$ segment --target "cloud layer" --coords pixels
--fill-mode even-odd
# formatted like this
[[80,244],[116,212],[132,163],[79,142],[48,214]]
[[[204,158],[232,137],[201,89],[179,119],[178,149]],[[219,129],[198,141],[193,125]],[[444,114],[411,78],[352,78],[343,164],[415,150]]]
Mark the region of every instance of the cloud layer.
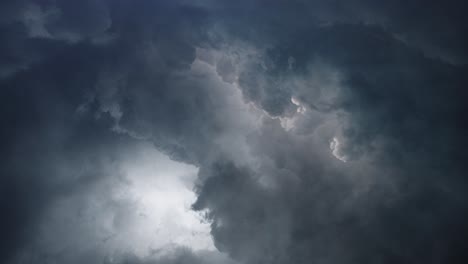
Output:
[[[466,115],[467,54],[466,23],[461,2],[455,1],[354,1],[213,1],[209,0],[183,1],[118,0],[86,1],[6,1],[0,3],[0,75],[2,126],[0,133],[0,235],[0,263],[12,263],[256,263],[465,263],[468,228],[464,220],[468,215],[465,168],[468,122]],[[131,190],[153,197],[152,220],[161,222],[165,231],[147,235],[159,223],[138,220],[143,202]],[[118,192],[133,194],[115,197]]]

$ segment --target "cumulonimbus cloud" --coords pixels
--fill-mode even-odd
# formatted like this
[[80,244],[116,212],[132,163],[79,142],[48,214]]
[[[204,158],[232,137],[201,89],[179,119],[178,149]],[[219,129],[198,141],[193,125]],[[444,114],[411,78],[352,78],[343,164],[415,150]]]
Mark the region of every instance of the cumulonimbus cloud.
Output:
[[[464,164],[467,126],[464,88],[467,83],[466,20],[458,1],[434,2],[356,1],[212,1],[208,0],[186,1],[23,1],[3,1],[0,5],[0,80],[3,121],[0,140],[2,164],[0,171],[0,262],[21,263],[27,260],[75,263],[82,261],[121,263],[246,263],[462,263],[466,256],[464,242],[468,229],[463,220],[468,213]],[[71,231],[79,242],[71,255],[66,250],[46,255],[48,245],[37,243],[42,234],[54,232],[51,226],[44,223],[61,202],[89,204],[107,182],[113,191],[125,171],[119,165],[131,159],[130,150],[139,144],[150,145],[177,162],[193,167],[199,173],[189,185],[196,195],[192,210],[203,214],[210,226],[214,246],[223,253],[176,248],[165,253],[142,256],[120,247],[111,259],[102,247],[92,250],[84,246],[91,236]],[[106,214],[88,213],[103,221]]]

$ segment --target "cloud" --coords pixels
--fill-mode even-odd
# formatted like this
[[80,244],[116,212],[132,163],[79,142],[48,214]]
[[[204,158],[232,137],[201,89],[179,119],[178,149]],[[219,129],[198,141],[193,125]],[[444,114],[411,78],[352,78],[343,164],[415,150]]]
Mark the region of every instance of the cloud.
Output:
[[[87,260],[93,262],[101,260],[106,251],[99,245],[92,249],[88,246],[102,239],[88,230],[94,228],[101,228],[107,217],[106,210],[123,210],[129,215],[137,209],[129,199],[120,204],[104,203],[102,214],[84,211],[87,215],[78,218],[73,226],[58,224],[54,228],[45,219],[59,220],[78,213],[80,206],[87,207],[95,202],[108,200],[111,193],[96,198],[97,192],[105,192],[100,186],[108,181],[110,190],[115,190],[122,173],[119,163],[123,162],[124,153],[141,140],[154,144],[173,158],[192,164],[201,163],[204,143],[209,142],[220,128],[220,113],[211,112],[227,104],[235,104],[236,91],[226,96],[220,91],[210,99],[204,95],[216,91],[213,86],[204,88],[204,81],[223,85],[216,75],[204,77],[203,69],[191,71],[192,63],[195,59],[195,46],[185,37],[190,34],[183,22],[176,20],[175,30],[166,31],[156,24],[170,22],[171,16],[152,16],[156,13],[139,14],[147,8],[159,7],[145,0],[136,5],[117,4],[96,7],[91,2],[76,9],[64,2],[58,6],[46,3],[32,7],[30,2],[13,5],[16,15],[2,25],[3,36],[10,40],[1,51],[12,58],[1,64],[8,72],[1,77],[4,120],[2,128],[2,159],[0,207],[3,213],[0,228],[5,240],[0,247],[1,262],[14,263],[30,260],[76,262]],[[164,15],[186,13],[181,18],[190,20],[189,16],[198,17],[194,9],[175,9],[169,5],[157,11]],[[112,27],[98,19],[85,20],[89,12],[98,16],[112,10]],[[45,16],[49,9],[57,9],[61,21],[56,29],[53,21],[38,21],[38,19],[54,19]],[[96,43],[95,38],[101,31],[114,36],[114,40]],[[59,248],[67,244],[76,246],[74,253]],[[44,36],[31,33],[39,27],[48,31]],[[183,95],[196,82],[200,83],[192,94]],[[206,120],[206,131],[199,130],[198,123]],[[205,108],[197,120],[191,114],[201,110],[200,106]],[[98,220],[84,223],[93,214]],[[62,15],[72,10],[78,12],[72,16]],[[128,223],[116,229],[122,232],[128,227]],[[132,8],[138,15],[126,16]],[[62,234],[53,235],[53,229],[60,229]],[[24,9],[29,20],[25,22],[22,16]],[[161,108],[155,112],[153,107],[159,102]],[[129,248],[117,250],[132,252],[132,248],[126,244]],[[189,232],[200,232],[191,225]],[[69,204],[61,210],[60,203]],[[200,134],[191,136],[197,129]],[[95,197],[95,201],[85,197]],[[165,234],[163,240],[170,239]]]
[[[4,236],[0,245],[0,262],[41,261],[68,263],[232,263],[231,257],[241,263],[457,263],[466,257],[463,242],[468,230],[463,220],[468,213],[464,164],[467,126],[464,88],[467,82],[465,20],[457,1],[403,3],[392,1],[298,1],[148,1],[25,1],[2,1],[0,12],[0,72],[2,127],[0,134],[1,167],[0,172],[0,233]],[[119,216],[111,230],[123,232],[133,230],[135,212],[138,208],[134,199],[114,200],[111,194],[126,185],[123,167],[139,144],[150,145],[177,163],[198,170],[198,177],[182,188],[195,189],[193,210],[205,213],[217,253],[176,247],[141,255],[132,246],[144,244],[143,234],[118,244],[110,256],[95,228],[105,229],[107,217]],[[103,204],[99,210],[86,212],[85,220],[94,215],[96,221],[85,223],[79,217],[74,227],[62,226],[64,235],[51,235],[55,228],[43,219],[73,215],[80,206],[86,207],[99,201]],[[73,249],[48,250],[69,241]],[[41,244],[41,237],[52,241]],[[64,209],[58,205],[68,200]]]
[[[287,9],[259,9],[246,5],[244,12],[259,12],[255,15],[247,18],[249,27],[230,20],[225,27],[243,37],[258,51],[257,56],[246,56],[246,62],[239,64],[239,86],[245,98],[273,116],[289,116],[290,97],[298,98],[312,112],[320,112],[289,133],[284,133],[279,125],[266,127],[265,132],[250,136],[251,149],[259,159],[260,164],[246,171],[235,166],[225,169],[213,168],[212,176],[200,190],[198,208],[213,210],[212,219],[220,225],[213,225],[213,234],[221,249],[248,263],[306,263],[311,259],[326,263],[390,262],[458,261],[464,258],[461,243],[466,227],[456,219],[466,214],[466,207],[460,204],[466,183],[460,157],[464,156],[464,148],[453,141],[464,141],[466,127],[463,123],[464,103],[460,100],[465,82],[465,66],[432,57],[425,48],[435,43],[420,46],[402,40],[383,24],[369,25],[346,19],[326,25],[307,23],[296,25],[297,21],[306,18],[294,13],[295,19],[289,20]],[[335,135],[342,137],[340,152],[355,163],[342,168],[320,154],[325,150],[318,142],[334,139]],[[263,200],[259,188],[247,188],[255,183],[238,185],[227,179],[252,177],[262,182],[265,177],[272,182],[278,200],[271,198]],[[269,215],[259,220],[249,218],[250,211],[268,211],[270,204],[279,206],[276,210],[289,217],[288,222],[264,231],[278,217]],[[301,183],[297,188],[284,180],[289,177]],[[263,241],[274,241],[285,244],[270,247]],[[261,29],[256,36],[248,34],[249,29]],[[276,16],[282,18],[282,24],[274,24]],[[320,90],[331,91],[331,95],[322,95]],[[291,72],[291,57],[296,60]],[[300,131],[305,125],[313,130]],[[323,75],[317,74],[317,68],[322,68]],[[460,233],[451,230],[455,226]],[[427,41],[433,36],[424,36]]]
[[221,254],[214,252],[205,251],[203,252],[193,252],[188,249],[184,248],[173,248],[164,254],[159,256],[157,252],[155,252],[155,256],[144,258],[139,258],[132,255],[125,255],[121,257],[117,260],[111,260],[110,264],[111,263],[134,264],[151,264],[155,263],[162,264],[187,264],[192,263],[199,264],[236,264],[233,261],[226,258]]

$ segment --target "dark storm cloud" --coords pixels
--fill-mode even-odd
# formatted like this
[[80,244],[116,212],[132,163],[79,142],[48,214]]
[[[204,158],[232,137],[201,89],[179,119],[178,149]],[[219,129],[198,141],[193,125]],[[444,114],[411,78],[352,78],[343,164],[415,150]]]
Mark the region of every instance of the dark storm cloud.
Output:
[[467,56],[466,45],[468,40],[465,33],[468,29],[465,22],[463,11],[465,4],[461,1],[453,0],[442,3],[435,1],[413,1],[409,2],[399,1],[384,1],[378,2],[365,0],[363,1],[341,1],[340,8],[344,13],[347,10],[352,10],[352,19],[374,24],[379,24],[388,29],[399,38],[413,46],[417,46],[429,56],[441,58],[451,63],[457,63],[466,64]]
[[[467,43],[466,33],[467,29],[464,13],[465,2],[457,0],[450,0],[445,2],[416,0],[408,2],[404,1],[383,1],[361,0],[311,1],[297,0],[289,1],[279,0],[267,1],[263,0],[255,1],[222,1],[201,0],[193,2],[212,9],[221,15],[223,21],[228,21],[238,28],[230,28],[245,37],[256,38],[265,33],[272,33],[282,36],[293,34],[302,28],[314,25],[327,25],[336,23],[378,25],[389,30],[391,34],[426,52],[429,56],[443,58],[452,63],[466,64],[467,52],[465,47]],[[263,45],[270,45],[266,41]]]
[[[4,114],[1,137],[2,154],[1,203],[2,218],[1,232],[3,236],[1,251],[2,260],[14,253],[16,248],[33,232],[34,221],[40,217],[43,208],[53,199],[67,193],[77,191],[91,183],[99,175],[103,173],[100,162],[106,157],[111,158],[112,151],[108,153],[108,149],[117,150],[125,142],[119,142],[119,136],[109,132],[113,122],[109,116],[103,115],[98,119],[88,115],[76,115],[76,106],[81,96],[73,91],[79,83],[74,83],[82,74],[71,74],[63,77],[59,86],[56,81],[60,70],[48,70],[21,74],[2,82],[2,113]],[[62,167],[69,167],[70,175],[63,175]],[[57,61],[48,65],[53,68]]]
[[[277,1],[269,7],[259,1],[233,10],[248,20],[248,26],[235,21],[227,21],[227,31],[243,34],[263,55],[250,59],[240,67],[239,84],[247,101],[253,102],[273,116],[289,116],[291,96],[296,97],[312,111],[345,113],[341,126],[345,141],[344,152],[353,160],[370,158],[374,169],[360,171],[379,183],[383,174],[389,178],[396,193],[383,184],[374,186],[356,200],[352,199],[356,186],[337,176],[344,172],[324,170],[331,161],[313,162],[315,156],[300,150],[306,142],[290,149],[289,135],[275,137],[274,129],[255,138],[253,142],[270,142],[262,146],[251,145],[253,149],[272,159],[275,169],[254,172],[281,179],[285,171],[299,178],[301,185],[279,184],[278,197],[262,199],[261,191],[253,187],[254,183],[237,185],[233,175],[250,178],[249,172],[232,166],[225,168],[213,167],[213,175],[202,188],[195,209],[212,209],[213,234],[222,249],[249,263],[307,263],[312,259],[322,263],[462,262],[465,257],[463,242],[467,229],[462,219],[467,215],[465,190],[467,186],[462,160],[466,155],[466,106],[464,102],[467,67],[462,65],[455,66],[443,56],[445,52],[462,61],[466,48],[447,47],[464,41],[464,24],[458,18],[448,21],[440,14],[456,12],[457,6],[449,4],[437,10],[432,3],[421,5],[421,16],[409,21],[403,5],[392,5],[388,13],[384,13],[385,23],[376,20],[384,11],[370,4],[357,3],[357,9],[348,13],[325,5],[315,10],[301,10],[313,14],[311,18],[288,12],[292,5]],[[295,86],[297,79],[308,79],[317,65],[334,69],[339,73],[337,94],[330,104],[316,105],[317,89],[312,83],[302,82]],[[430,28],[417,22],[426,18],[430,9],[435,13],[432,22],[442,29],[431,34]],[[263,228],[274,224],[275,215],[270,211],[279,211],[290,218],[279,227]],[[436,41],[441,31],[452,32],[444,44]],[[415,35],[406,29],[412,22],[420,35]],[[326,22],[317,13],[323,10],[327,10]],[[399,33],[408,35],[409,42],[398,37]],[[359,173],[349,165],[347,174]],[[314,18],[315,13],[317,23],[300,23]],[[270,245],[264,241],[274,241],[280,245]],[[279,149],[271,148],[271,141]],[[440,49],[434,53],[429,48]],[[314,193],[314,188],[323,189]],[[250,217],[256,213],[261,217]],[[323,222],[316,221],[323,217]]]
[[[1,132],[0,225],[0,262],[6,262],[30,245],[42,213],[59,197],[82,193],[100,179],[118,175],[109,167],[117,159],[113,156],[140,139],[149,141],[171,158],[201,167],[194,210],[207,210],[207,217],[212,220],[212,234],[217,248],[243,263],[461,263],[466,256],[463,240],[468,234],[464,220],[468,214],[464,165],[467,127],[465,96],[467,77],[466,25],[461,2],[383,1],[234,1],[4,1],[0,6],[0,79],[3,121]],[[141,258],[122,252],[118,263],[230,263],[224,258],[177,249],[173,254],[152,258]],[[79,262],[103,262],[102,253],[90,251],[74,258],[47,257],[46,261]],[[260,121],[239,110],[243,106],[236,99],[236,86],[241,90],[244,101],[267,113]],[[340,141],[340,155],[346,155],[347,164],[335,159],[327,144],[336,136]],[[294,128],[286,129],[282,122],[295,119]]]
[[[0,262],[5,263],[33,239],[39,219],[48,206],[61,197],[70,195],[92,185],[101,178],[118,174],[110,169],[115,155],[123,151],[132,141],[123,134],[112,132],[115,121],[108,108],[95,95],[98,82],[103,74],[125,64],[138,67],[135,71],[147,71],[152,66],[142,64],[141,59],[146,55],[139,53],[142,47],[152,48],[151,41],[158,42],[162,59],[161,66],[156,72],[163,76],[176,69],[188,67],[193,59],[194,48],[186,44],[190,38],[172,36],[172,30],[165,33],[157,32],[162,26],[156,28],[155,23],[165,24],[172,15],[181,15],[176,11],[172,12],[169,3],[165,9],[160,4],[143,1],[130,4],[115,1],[113,5],[94,1],[79,4],[74,1],[25,1],[21,2],[11,1],[2,4],[1,36],[2,72],[1,78],[3,123],[1,133],[1,153],[2,158],[0,204],[1,215],[0,230],[2,241],[0,248]],[[186,16],[170,26],[176,28],[191,16],[189,9]],[[113,18],[112,29],[109,19],[112,12]],[[182,28],[175,33],[184,35]],[[145,8],[149,8],[155,12],[145,12]]]

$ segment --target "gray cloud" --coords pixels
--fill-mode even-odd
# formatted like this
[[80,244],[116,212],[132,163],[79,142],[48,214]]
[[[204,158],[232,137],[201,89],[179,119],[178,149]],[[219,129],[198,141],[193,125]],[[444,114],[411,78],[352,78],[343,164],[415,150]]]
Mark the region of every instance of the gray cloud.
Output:
[[[466,140],[466,52],[465,21],[459,2],[449,1],[443,4],[415,1],[411,3],[359,1],[204,1],[137,1],[3,1],[0,13],[0,79],[3,121],[0,140],[2,162],[0,180],[0,233],[4,236],[0,245],[0,262],[18,261],[25,256],[40,256],[35,261],[76,263],[232,263],[223,254],[177,249],[146,257],[119,248],[115,259],[109,259],[101,248],[86,249],[81,241],[99,239],[69,230],[77,242],[76,254],[59,254],[40,259],[48,245],[36,246],[43,218],[58,201],[96,191],[103,182],[112,182],[120,177],[124,153],[140,142],[147,142],[173,159],[199,168],[194,210],[206,212],[216,248],[241,263],[462,263],[465,257],[463,240],[468,230],[463,220],[468,213],[464,164]],[[135,208],[124,201],[119,207],[129,215]],[[81,198],[72,203],[90,203],[88,199]]]

